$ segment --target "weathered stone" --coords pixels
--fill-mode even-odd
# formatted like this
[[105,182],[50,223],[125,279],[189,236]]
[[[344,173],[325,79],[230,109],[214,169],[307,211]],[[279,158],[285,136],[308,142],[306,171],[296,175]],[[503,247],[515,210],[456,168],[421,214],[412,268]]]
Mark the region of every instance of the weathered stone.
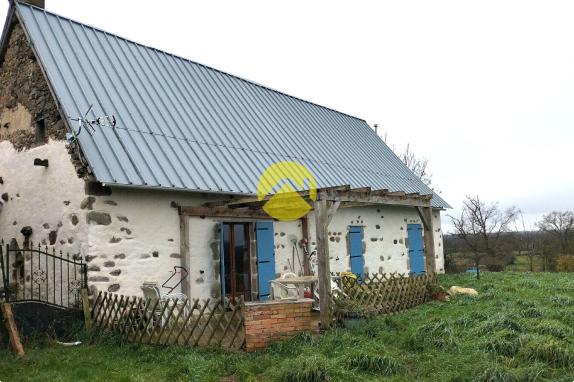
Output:
[[118,283],[114,284],[111,284],[108,288],[108,292],[112,292],[110,293],[117,292],[120,288],[120,284],[116,284]]
[[50,228],[50,225],[48,223],[44,223],[43,226],[43,228],[48,229]]
[[25,226],[21,229],[20,233],[26,237],[26,238],[32,235],[33,231],[32,227],[28,226]]
[[60,240],[60,244],[63,245],[67,242],[64,240]]
[[93,210],[93,204],[95,203],[96,199],[96,198],[92,196],[89,196],[82,200],[82,201],[80,204],[80,208],[83,209]]
[[57,224],[57,227],[60,228],[63,226],[62,220],[61,222],[60,220]]
[[57,232],[56,230],[52,230],[48,235],[48,238],[50,245],[54,245],[56,243],[57,237]]
[[85,258],[86,262],[90,262],[98,256],[90,255],[86,255]]
[[157,251],[153,251],[152,254],[152,256],[157,258],[159,256],[159,252]]
[[129,222],[129,219],[128,218],[124,216],[119,216],[118,214],[117,219],[120,221],[125,222]]
[[113,267],[115,266],[115,262],[111,260],[107,260],[109,261],[105,261],[103,265],[105,266],[103,267]]
[[90,276],[88,279],[89,281],[94,282],[109,282],[109,277],[105,276],[98,275],[94,276]]
[[126,257],[127,256],[123,253],[118,254],[114,255],[114,259],[125,259]]
[[178,253],[171,253],[170,256],[172,258],[181,258],[181,255]]
[[111,218],[110,214],[104,212],[90,211],[86,216],[87,224],[94,223],[97,225],[107,225],[111,224]]
[[118,204],[118,203],[112,200],[105,200],[104,203],[108,205],[117,206]]
[[117,243],[121,241],[123,239],[113,236],[112,237],[109,241],[109,243]]
[[74,239],[73,237],[69,237],[67,240],[69,244],[73,244],[74,243]]
[[122,228],[121,226],[120,231],[124,232],[128,235],[131,235],[132,233],[132,232],[129,228],[123,227]]
[[79,222],[78,216],[76,214],[72,214],[70,217],[70,220],[71,222],[74,226],[78,224]]
[[109,274],[113,276],[119,276],[121,274],[121,270],[120,269],[116,269],[112,271]]
[[89,273],[90,272],[99,272],[101,270],[99,266],[95,265],[89,265],[87,269]]
[[7,192],[6,192],[1,195],[2,201],[3,199],[6,203],[9,199],[9,196]]

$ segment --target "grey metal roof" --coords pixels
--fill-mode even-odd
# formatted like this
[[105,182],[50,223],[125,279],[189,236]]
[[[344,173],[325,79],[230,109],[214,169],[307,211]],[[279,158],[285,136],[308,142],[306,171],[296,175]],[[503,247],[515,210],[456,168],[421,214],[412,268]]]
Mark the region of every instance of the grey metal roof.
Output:
[[[300,162],[315,175],[319,187],[344,185],[430,194],[431,190],[409,170],[363,120],[305,101],[189,60],[148,47],[26,4],[16,3],[17,14],[29,36],[63,111],[70,119],[80,117],[93,105],[89,119],[114,114],[117,120],[116,128],[98,126],[93,136],[84,132],[79,135],[80,145],[97,179],[105,184],[253,194],[260,174],[272,163],[287,160]],[[436,194],[432,205],[443,208],[450,206]]]

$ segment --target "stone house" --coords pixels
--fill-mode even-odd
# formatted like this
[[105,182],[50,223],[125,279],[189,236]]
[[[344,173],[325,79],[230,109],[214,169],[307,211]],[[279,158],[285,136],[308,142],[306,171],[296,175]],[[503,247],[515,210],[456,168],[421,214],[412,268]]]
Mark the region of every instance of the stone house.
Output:
[[[440,273],[444,268],[440,212],[449,206],[409,170],[364,121],[171,54],[154,49],[46,11],[42,1],[13,1],[3,30],[0,55],[0,237],[54,246],[83,257],[89,262],[88,277],[90,287],[130,295],[139,294],[143,281],[165,282],[179,266],[188,272],[180,291],[197,298],[222,295],[221,271],[225,272],[224,294],[243,294],[248,301],[268,298],[270,280],[288,272],[302,274],[314,271],[313,259],[305,258],[303,238],[312,254],[315,244],[314,219],[305,217],[292,221],[280,221],[248,209],[223,212],[216,203],[255,195],[260,174],[276,162],[291,161],[303,165],[312,173],[319,188],[347,185],[355,189],[369,187],[405,200],[427,195],[432,206],[433,248],[424,248],[422,217],[415,206],[404,203],[355,206],[340,209],[331,222],[328,239],[331,271],[422,273],[431,265]],[[434,254],[432,262],[425,261],[425,252]]]

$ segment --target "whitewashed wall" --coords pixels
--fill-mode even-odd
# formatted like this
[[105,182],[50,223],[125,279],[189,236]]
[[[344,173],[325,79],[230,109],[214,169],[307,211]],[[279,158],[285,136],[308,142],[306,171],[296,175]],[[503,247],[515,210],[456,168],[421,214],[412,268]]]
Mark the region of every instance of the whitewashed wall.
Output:
[[[110,196],[87,196],[84,190],[84,181],[78,178],[70,161],[64,142],[56,141],[24,151],[16,151],[8,141],[1,141],[0,146],[0,194],[6,195],[0,214],[0,234],[6,241],[16,237],[21,244],[24,238],[20,231],[25,226],[33,227],[32,241],[49,245],[51,241],[59,248],[72,254],[80,253],[89,261],[89,284],[99,290],[108,290],[130,295],[141,293],[139,286],[145,281],[154,281],[161,284],[170,277],[173,267],[181,264],[179,216],[176,209],[171,206],[173,201],[181,205],[195,205],[217,198],[213,195],[121,188],[113,188]],[[350,265],[347,247],[347,231],[349,225],[364,226],[365,272],[408,272],[407,223],[422,223],[413,208],[387,207],[340,208],[329,227],[329,241],[332,272],[349,271]],[[189,281],[192,295],[199,297],[215,296],[218,292],[218,273],[215,269],[217,219],[190,218],[190,252]],[[274,222],[277,276],[287,272],[301,273],[302,251],[298,244],[302,237],[301,222]],[[444,263],[439,211],[434,211],[435,238],[437,271],[444,272]],[[314,249],[315,231],[314,218],[312,213],[309,219],[311,249]],[[50,165],[46,168],[32,165],[35,158],[48,159]]]
[[[87,249],[87,228],[85,216],[80,206],[84,196],[84,182],[77,177],[64,143],[60,141],[51,141],[47,144],[23,151],[16,151],[10,141],[0,141],[0,176],[3,180],[0,189],[2,206],[0,212],[0,237],[7,241],[15,237],[21,245],[24,237],[20,232],[22,228],[28,226],[32,228],[33,232],[29,239],[35,243],[50,244],[50,237],[59,248],[72,253],[84,253]],[[48,159],[49,167],[33,166],[34,158]]]

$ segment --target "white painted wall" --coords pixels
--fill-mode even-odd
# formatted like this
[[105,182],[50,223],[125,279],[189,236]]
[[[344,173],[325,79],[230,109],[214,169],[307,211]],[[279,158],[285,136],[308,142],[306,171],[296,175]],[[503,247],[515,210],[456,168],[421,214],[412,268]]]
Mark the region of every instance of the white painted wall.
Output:
[[[57,247],[71,253],[83,253],[88,250],[86,220],[80,204],[84,197],[84,182],[77,177],[64,143],[60,141],[51,141],[47,144],[23,151],[16,151],[10,141],[0,141],[0,176],[4,180],[0,186],[0,194],[8,193],[8,201],[0,200],[3,204],[0,213],[0,237],[7,241],[16,237],[21,245],[24,238],[20,231],[25,226],[31,226],[34,232],[30,238],[34,243],[49,244],[48,236],[51,231],[57,231]],[[46,168],[32,165],[35,158],[48,159],[50,165]],[[71,218],[75,213],[79,222],[74,226]]]
[[[179,216],[176,209],[171,207],[172,200],[181,205],[196,205],[225,196],[122,188],[113,188],[111,196],[95,196],[91,207],[81,208],[82,202],[87,200],[84,190],[84,181],[78,178],[70,161],[64,142],[52,141],[42,146],[19,152],[6,140],[0,143],[0,174],[4,182],[0,186],[0,194],[8,193],[8,201],[4,202],[0,215],[0,234],[6,241],[16,237],[21,244],[23,237],[19,232],[23,226],[31,226],[34,232],[31,238],[34,242],[48,243],[49,231],[57,231],[56,247],[73,253],[80,253],[89,260],[89,283],[99,290],[110,290],[129,295],[139,295],[142,281],[155,281],[161,285],[170,276],[174,266],[181,265]],[[416,210],[406,207],[370,207],[339,209],[329,228],[329,241],[332,272],[350,271],[350,265],[347,247],[347,231],[349,225],[364,226],[365,272],[408,272],[408,250],[406,246],[406,227],[408,223],[421,223]],[[217,292],[218,277],[215,271],[214,254],[216,224],[220,219],[190,218],[190,256],[189,279],[192,297],[213,297]],[[302,237],[301,222],[274,222],[277,276],[287,272],[301,273],[298,257],[303,262],[303,252],[298,243]],[[439,211],[434,211],[436,265],[439,272],[444,272],[444,263]],[[91,211],[109,215],[111,222],[105,225],[88,224],[86,216]],[[311,248],[314,249],[315,232],[314,217],[311,213],[309,225]],[[34,158],[49,159],[49,168],[33,166]],[[74,215],[78,218],[76,226],[71,222]]]

